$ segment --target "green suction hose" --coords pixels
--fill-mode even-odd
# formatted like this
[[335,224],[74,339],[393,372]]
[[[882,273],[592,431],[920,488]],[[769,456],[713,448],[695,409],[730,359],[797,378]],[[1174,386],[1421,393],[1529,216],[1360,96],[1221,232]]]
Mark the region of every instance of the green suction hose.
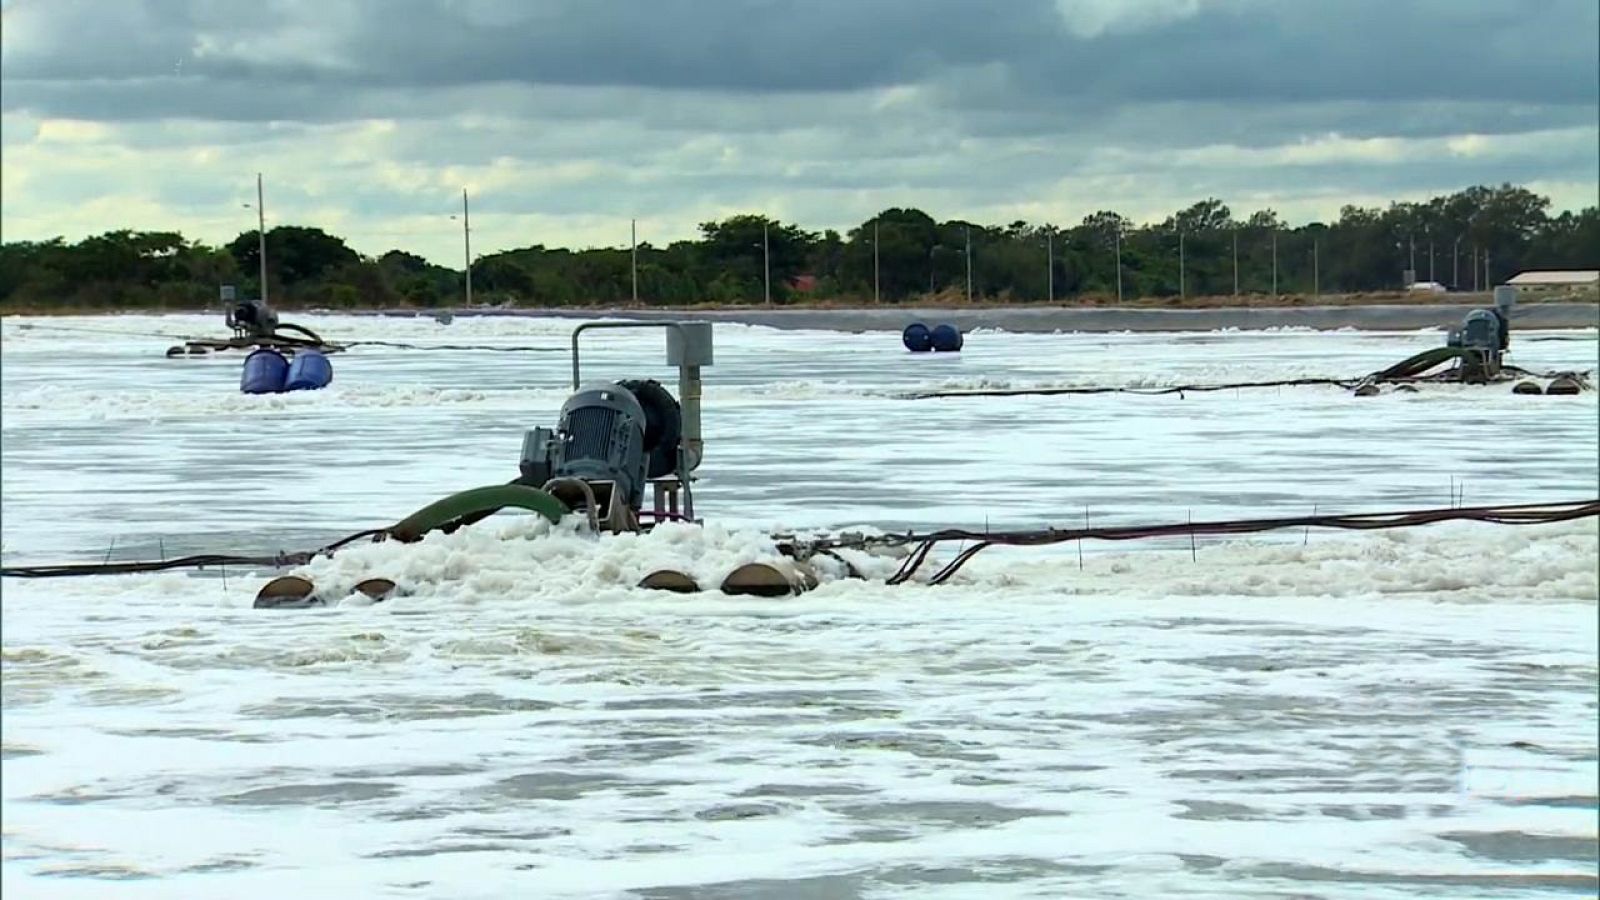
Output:
[[1447,346],[1423,351],[1372,376],[1377,380],[1383,380],[1415,377],[1440,364],[1460,357],[1462,348]]
[[415,542],[431,531],[438,529],[453,531],[455,527],[483,518],[506,507],[525,509],[542,515],[554,524],[570,511],[566,505],[545,491],[524,485],[512,483],[486,486],[462,491],[439,500],[404,518],[389,529],[389,535],[400,542]]

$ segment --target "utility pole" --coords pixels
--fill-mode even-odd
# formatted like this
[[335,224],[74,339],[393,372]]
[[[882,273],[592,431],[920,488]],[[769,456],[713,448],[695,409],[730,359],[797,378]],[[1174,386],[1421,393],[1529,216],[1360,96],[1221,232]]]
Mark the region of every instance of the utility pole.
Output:
[[1458,291],[1460,287],[1459,280],[1459,245],[1461,238],[1460,234],[1453,240],[1452,251],[1452,282],[1450,287],[1452,291]]
[[260,300],[263,307],[267,306],[268,296],[267,261],[265,229],[264,224],[264,197],[262,175],[258,172],[257,180],[258,194],[258,245],[260,289]]
[[1313,278],[1314,296],[1320,296],[1319,263],[1319,241],[1314,238],[1312,251],[1313,261]]
[[1414,235],[1408,235],[1409,253],[1410,264],[1408,269],[1413,273],[1412,277],[1415,278],[1416,267],[1415,262],[1415,246]]
[[1436,283],[1435,272],[1435,265],[1434,241],[1430,238],[1428,246],[1429,270],[1429,279],[1430,283]]
[[1117,297],[1119,306],[1123,303],[1123,287],[1121,253],[1120,245],[1121,229],[1121,223],[1120,218],[1115,224],[1116,231],[1114,236],[1116,257],[1116,277]]
[[1272,232],[1272,238],[1271,242],[1272,250],[1272,296],[1278,297],[1278,275],[1277,252],[1277,237],[1275,228]]
[[465,302],[468,307],[472,306],[472,278],[471,269],[472,261],[470,245],[470,216],[467,189],[463,188],[462,192],[463,206],[463,223],[465,267]]
[[770,278],[769,229],[768,223],[763,220],[763,245],[764,291],[764,301],[766,305],[771,305]]
[[873,266],[874,304],[881,304],[880,283],[879,250],[879,223],[876,218],[873,223]]
[[1238,240],[1237,239],[1237,226],[1232,230],[1232,252],[1233,274],[1233,295],[1236,299],[1239,294]]
[[1484,291],[1490,291],[1493,289],[1493,284],[1489,250],[1485,248],[1483,256],[1484,260]]
[[1178,234],[1179,240],[1180,285],[1180,299],[1186,299],[1185,247],[1184,240],[1185,236],[1183,231],[1179,230]]
[[1053,305],[1054,301],[1054,288],[1053,239],[1053,231],[1047,230],[1047,288],[1048,302]]
[[630,252],[631,258],[630,262],[632,287],[632,301],[634,305],[638,304],[637,242],[636,231],[636,219],[630,219]]
[[1479,291],[1478,247],[1474,244],[1472,249],[1471,262],[1473,289],[1474,294]]
[[972,301],[972,276],[971,251],[970,226],[964,226],[965,234],[966,278],[966,300],[969,305]]

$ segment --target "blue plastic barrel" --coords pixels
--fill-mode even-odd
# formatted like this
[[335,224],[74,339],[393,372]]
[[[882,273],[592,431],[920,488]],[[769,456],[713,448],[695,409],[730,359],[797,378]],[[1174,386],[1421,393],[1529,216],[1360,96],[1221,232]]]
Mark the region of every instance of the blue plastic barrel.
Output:
[[943,352],[958,352],[962,349],[964,342],[962,333],[956,328],[949,324],[940,324],[931,331],[931,342],[933,350]]
[[283,355],[272,349],[262,348],[251,352],[244,361],[241,374],[240,389],[242,393],[251,394],[279,393],[284,389],[289,364]]
[[905,347],[912,352],[926,352],[933,348],[932,336],[929,329],[923,323],[913,323],[905,328],[902,335],[902,340]]
[[325,355],[317,351],[309,350],[302,350],[297,352],[288,369],[285,390],[291,391],[320,389],[327,386],[333,378],[331,363]]

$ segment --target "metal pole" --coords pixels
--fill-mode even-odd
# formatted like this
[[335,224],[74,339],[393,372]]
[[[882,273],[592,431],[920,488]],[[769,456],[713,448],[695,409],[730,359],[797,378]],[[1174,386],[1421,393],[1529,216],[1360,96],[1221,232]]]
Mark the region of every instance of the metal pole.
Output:
[[1313,270],[1314,296],[1320,296],[1319,259],[1319,241],[1314,238],[1313,247]]
[[1493,289],[1493,284],[1489,250],[1485,247],[1484,254],[1484,290],[1489,291]]
[[1435,255],[1434,251],[1435,247],[1434,242],[1430,239],[1428,246],[1428,252],[1430,268],[1429,269],[1429,279],[1430,283],[1436,283],[1435,272]]
[[1452,277],[1451,290],[1459,290],[1459,244],[1461,237],[1458,235],[1454,241],[1452,247]]
[[1414,235],[1408,235],[1410,265],[1409,266],[1410,271],[1413,273],[1412,277],[1415,278],[1416,267],[1415,262],[1415,248]]
[[763,255],[764,277],[764,301],[766,305],[771,305],[770,280],[770,265],[768,223],[763,221]]
[[463,202],[464,253],[465,257],[465,291],[466,305],[471,308],[472,302],[472,286],[470,238],[470,215],[467,191],[464,187],[462,192]]
[[1053,232],[1047,231],[1047,283],[1048,303],[1054,304],[1054,284],[1053,277],[1054,273],[1053,256]]
[[630,226],[632,301],[636,306],[638,302],[637,244],[636,231],[636,219],[630,219]]
[[1233,273],[1233,297],[1239,296],[1239,279],[1238,256],[1237,227],[1232,230],[1232,251]]
[[1178,234],[1179,240],[1180,284],[1180,299],[1186,298],[1185,257],[1184,233],[1180,230]]
[[1473,293],[1479,292],[1479,279],[1478,250],[1477,246],[1473,244],[1471,260],[1471,265],[1473,285]]
[[873,234],[873,269],[874,291],[874,304],[881,303],[879,257],[879,223],[875,218]]
[[1120,247],[1121,227],[1121,221],[1115,223],[1116,232],[1114,237],[1115,241],[1116,259],[1116,276],[1117,298],[1120,306],[1123,300],[1122,268]]
[[972,302],[972,277],[971,254],[970,226],[964,226],[965,236],[966,278],[966,299],[969,304]]
[[264,196],[261,173],[258,172],[257,182],[258,190],[258,234],[259,244],[258,251],[259,261],[260,299],[263,306],[267,304],[268,292],[266,241],[264,222]]
[[1278,277],[1276,232],[1275,229],[1272,233],[1272,293],[1274,297],[1278,296]]

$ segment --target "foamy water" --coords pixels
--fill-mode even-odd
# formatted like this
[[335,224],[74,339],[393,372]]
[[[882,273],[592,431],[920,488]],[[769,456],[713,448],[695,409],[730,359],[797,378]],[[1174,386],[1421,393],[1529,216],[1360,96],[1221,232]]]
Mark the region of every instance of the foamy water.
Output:
[[[889,586],[834,577],[797,599],[659,595],[633,587],[648,570],[672,565],[711,585],[740,562],[772,558],[767,529],[1108,524],[1432,506],[1595,497],[1597,397],[1520,397],[1503,385],[1357,398],[1331,387],[1159,397],[1089,396],[906,401],[903,391],[991,385],[1164,384],[1365,374],[1441,341],[1432,334],[972,335],[961,356],[908,356],[894,334],[825,334],[718,326],[706,393],[707,457],[696,499],[708,526],[598,539],[511,515],[413,545],[363,545],[301,569],[336,598],[366,576],[394,578],[406,594],[376,606],[348,599],[327,610],[266,613],[247,608],[264,574],[235,571],[3,583],[3,890],[21,897],[477,897],[1520,896],[1596,892],[1596,522],[1524,528],[1451,524],[1354,536],[1315,531],[1257,539],[985,551],[949,586]],[[357,349],[335,357],[332,389],[275,398],[237,394],[238,358],[164,360],[164,338],[112,339],[108,319],[6,321],[3,328],[4,541],[7,563],[309,548],[332,536],[389,523],[450,491],[513,478],[523,428],[552,424],[570,377],[566,355]],[[335,338],[565,347],[573,322],[519,319],[428,321],[288,316]],[[671,378],[658,331],[585,336],[585,376]],[[1595,367],[1593,331],[1513,337],[1513,362],[1531,369]],[[218,333],[221,323],[183,316],[119,320],[148,335]],[[852,561],[880,578],[894,562],[856,555]]]

